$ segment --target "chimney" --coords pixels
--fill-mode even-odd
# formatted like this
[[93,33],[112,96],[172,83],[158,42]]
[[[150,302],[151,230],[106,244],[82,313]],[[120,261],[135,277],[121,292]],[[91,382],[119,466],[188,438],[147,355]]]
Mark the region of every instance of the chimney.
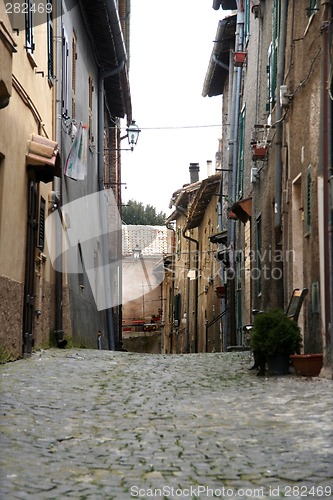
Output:
[[191,184],[199,181],[199,169],[200,171],[199,163],[190,163],[189,169],[190,173],[190,180]]
[[213,176],[212,175],[212,162],[211,160],[207,160],[207,177]]

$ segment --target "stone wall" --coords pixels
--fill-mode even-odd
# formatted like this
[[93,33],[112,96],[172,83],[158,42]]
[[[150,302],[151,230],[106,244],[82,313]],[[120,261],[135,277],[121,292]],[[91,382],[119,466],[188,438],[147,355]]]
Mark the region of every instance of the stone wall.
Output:
[[11,359],[16,359],[22,355],[22,322],[23,300],[24,287],[23,284],[12,280],[4,276],[0,276],[0,357],[4,361]]

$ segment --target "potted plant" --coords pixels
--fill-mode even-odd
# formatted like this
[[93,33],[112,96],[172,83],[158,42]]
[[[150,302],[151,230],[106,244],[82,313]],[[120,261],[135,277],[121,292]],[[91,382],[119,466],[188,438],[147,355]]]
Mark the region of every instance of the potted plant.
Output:
[[269,311],[255,315],[254,327],[251,333],[251,348],[253,349],[256,363],[260,368],[258,374],[264,375],[266,362],[270,371],[274,374],[281,375],[289,373],[289,356],[295,353],[299,353],[302,345],[302,338],[300,329],[296,322],[288,318],[281,309],[273,309]]

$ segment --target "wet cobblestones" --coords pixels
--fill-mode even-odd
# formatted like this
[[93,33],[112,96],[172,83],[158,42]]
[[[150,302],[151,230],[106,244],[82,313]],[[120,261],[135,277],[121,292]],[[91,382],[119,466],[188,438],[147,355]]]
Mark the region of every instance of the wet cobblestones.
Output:
[[31,359],[18,361],[1,367],[1,499],[63,499],[200,498],[212,497],[241,499],[262,498],[333,498],[333,468],[332,381],[319,378],[309,379],[293,375],[262,378],[248,371],[251,361],[248,353],[207,354],[168,356],[86,350],[49,350],[34,354]]

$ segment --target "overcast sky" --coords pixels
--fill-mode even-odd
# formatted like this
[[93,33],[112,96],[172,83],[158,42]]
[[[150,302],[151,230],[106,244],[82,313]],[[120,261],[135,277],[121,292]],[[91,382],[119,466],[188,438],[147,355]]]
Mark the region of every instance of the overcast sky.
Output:
[[215,156],[221,131],[221,127],[203,127],[207,125],[219,125],[221,121],[221,96],[211,98],[202,96],[202,90],[216,33],[218,23],[224,12],[212,10],[212,0],[132,0],[131,5],[131,32],[130,77],[133,117],[142,131],[137,145],[133,152],[124,151],[122,157],[122,182],[126,183],[127,189],[123,186],[123,203],[131,199],[155,206],[158,211],[170,212],[168,205],[173,192],[189,181],[189,163],[200,162],[200,180],[207,176],[206,160],[212,160],[215,166]]

